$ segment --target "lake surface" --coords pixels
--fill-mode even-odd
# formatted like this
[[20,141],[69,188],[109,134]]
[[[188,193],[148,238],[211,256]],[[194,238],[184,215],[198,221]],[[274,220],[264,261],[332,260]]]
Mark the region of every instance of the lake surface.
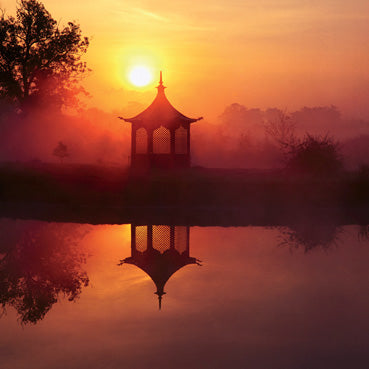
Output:
[[0,322],[0,369],[129,368],[201,368],[354,369],[369,368],[369,254],[368,227],[355,225],[343,226],[308,224],[290,228],[264,227],[188,227],[133,225],[95,225],[0,219],[0,304],[4,309]]

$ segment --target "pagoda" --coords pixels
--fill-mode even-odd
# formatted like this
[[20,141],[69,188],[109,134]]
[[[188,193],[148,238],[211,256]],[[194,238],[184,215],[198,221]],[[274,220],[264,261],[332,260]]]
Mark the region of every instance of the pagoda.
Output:
[[165,293],[164,289],[165,285],[172,275],[185,266],[193,264],[201,265],[199,260],[189,256],[189,226],[147,225],[139,225],[131,224],[131,256],[121,261],[121,264],[125,263],[135,265],[149,275],[156,287],[155,293],[158,297],[159,309],[161,309],[162,298]]
[[203,118],[190,118],[184,115],[174,108],[168,100],[164,91],[166,87],[163,85],[162,72],[160,72],[160,80],[157,89],[157,95],[151,105],[137,115],[131,118],[119,118],[132,124],[131,143],[131,168],[136,169],[164,168],[166,169],[183,168],[187,168],[191,166],[190,143],[190,128],[191,124]]

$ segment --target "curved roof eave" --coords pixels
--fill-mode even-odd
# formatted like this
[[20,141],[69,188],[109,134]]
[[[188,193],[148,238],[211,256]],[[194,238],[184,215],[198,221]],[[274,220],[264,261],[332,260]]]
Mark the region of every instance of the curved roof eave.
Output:
[[162,80],[162,76],[160,76],[159,86],[157,87],[158,91],[157,95],[153,101],[145,110],[133,117],[127,118],[117,117],[127,122],[134,123],[139,123],[143,124],[152,122],[171,123],[180,122],[189,124],[197,121],[203,119],[202,117],[196,118],[190,118],[184,115],[174,108],[168,100],[166,96],[164,91],[165,87],[163,85]]

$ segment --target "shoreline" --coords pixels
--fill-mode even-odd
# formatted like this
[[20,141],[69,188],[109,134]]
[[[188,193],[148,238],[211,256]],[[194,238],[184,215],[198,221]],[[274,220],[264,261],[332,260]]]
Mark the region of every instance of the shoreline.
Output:
[[287,225],[301,220],[311,219],[317,222],[344,224],[369,224],[369,180],[362,178],[356,173],[348,172],[333,178],[326,177],[288,176],[280,171],[270,171],[192,168],[183,171],[167,172],[156,172],[146,176],[133,176],[119,168],[111,168],[82,165],[39,164],[35,165],[6,164],[0,166],[0,216],[5,217],[54,221],[69,221],[95,224],[134,223],[168,224],[236,226],[255,225]]

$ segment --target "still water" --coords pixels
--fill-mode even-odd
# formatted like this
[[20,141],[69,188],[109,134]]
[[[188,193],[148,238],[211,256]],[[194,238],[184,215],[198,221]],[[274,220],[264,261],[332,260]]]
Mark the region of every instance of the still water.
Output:
[[129,225],[91,225],[0,219],[0,369],[42,369],[188,368],[327,369],[332,368],[369,369],[369,297],[368,290],[369,230],[367,226],[342,226],[306,225],[288,228],[243,227],[239,228]]

